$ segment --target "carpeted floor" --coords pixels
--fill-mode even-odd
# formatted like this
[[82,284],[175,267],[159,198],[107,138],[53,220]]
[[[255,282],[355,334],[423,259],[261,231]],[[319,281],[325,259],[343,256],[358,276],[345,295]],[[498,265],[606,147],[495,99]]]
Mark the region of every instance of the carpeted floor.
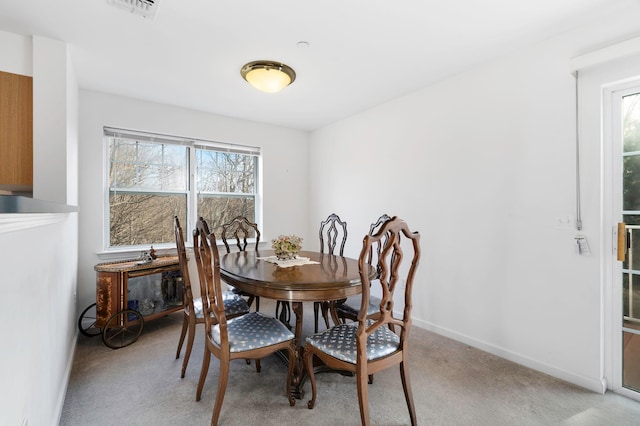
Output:
[[[422,425],[617,425],[640,425],[640,403],[612,393],[599,395],[427,331],[413,327],[411,339],[411,379],[418,420]],[[217,360],[213,358],[201,402],[194,401],[203,351],[202,327],[198,326],[194,347],[185,379],[180,379],[182,359],[176,360],[175,355],[181,324],[181,313],[147,322],[139,340],[131,346],[117,350],[108,349],[99,338],[79,337],[69,385],[60,424],[81,426],[100,425],[204,425],[210,423],[217,382]],[[291,408],[285,395],[286,366],[280,358],[272,356],[262,360],[262,373],[256,373],[254,365],[247,365],[241,360],[233,362],[220,421],[223,425],[360,425],[356,386],[353,378],[331,373],[317,374],[318,396],[315,409],[309,410],[305,404],[311,394],[309,382],[305,385],[306,396]],[[369,391],[372,424],[388,426],[410,424],[398,370],[393,368],[376,375]],[[312,304],[305,306],[305,332],[312,323]],[[260,310],[270,314],[275,308],[265,299]]]

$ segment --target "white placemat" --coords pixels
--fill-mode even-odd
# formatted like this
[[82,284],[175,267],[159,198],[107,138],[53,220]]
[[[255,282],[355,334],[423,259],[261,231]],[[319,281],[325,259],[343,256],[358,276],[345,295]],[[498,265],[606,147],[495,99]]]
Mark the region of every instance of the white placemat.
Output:
[[270,256],[266,257],[258,257],[257,259],[266,261],[272,263],[276,264],[280,267],[286,268],[287,267],[300,266],[312,264],[319,264],[319,262],[310,260],[310,257],[297,257],[293,259],[284,260],[280,260],[275,256]]

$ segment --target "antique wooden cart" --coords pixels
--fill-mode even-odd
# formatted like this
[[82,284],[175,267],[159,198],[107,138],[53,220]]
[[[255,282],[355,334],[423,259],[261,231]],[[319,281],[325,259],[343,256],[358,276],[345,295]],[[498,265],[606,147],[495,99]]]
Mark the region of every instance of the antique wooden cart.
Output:
[[95,265],[96,277],[96,303],[87,307],[79,317],[78,326],[82,334],[88,336],[101,335],[106,346],[115,349],[127,346],[135,342],[141,334],[145,322],[183,309],[183,290],[178,258],[177,256],[166,256],[147,260],[138,259],[111,263],[102,263]]

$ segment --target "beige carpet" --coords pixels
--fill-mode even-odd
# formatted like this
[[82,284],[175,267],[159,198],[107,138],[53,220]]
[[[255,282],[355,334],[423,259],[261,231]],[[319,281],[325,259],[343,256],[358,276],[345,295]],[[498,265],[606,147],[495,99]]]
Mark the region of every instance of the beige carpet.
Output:
[[[411,379],[419,424],[427,425],[640,425],[640,403],[611,393],[599,395],[424,330],[413,327],[411,339]],[[103,345],[100,338],[79,337],[73,368],[60,425],[205,425],[210,423],[217,382],[217,360],[213,358],[201,402],[194,401],[203,350],[202,329],[199,325],[190,363],[185,378],[180,380],[182,357],[176,361],[175,354],[181,323],[180,313],[146,323],[139,341],[121,350],[112,350]],[[305,406],[311,392],[307,381],[305,398],[291,408],[285,396],[286,365],[277,356],[263,359],[261,374],[241,360],[233,362],[220,421],[223,425],[360,425],[355,380],[333,373],[318,374],[317,379],[319,392],[315,408],[311,411]],[[378,373],[369,389],[372,424],[388,426],[410,424],[397,368]],[[305,306],[305,330],[312,326],[312,303]],[[265,299],[261,304],[261,311],[271,313],[275,307]]]

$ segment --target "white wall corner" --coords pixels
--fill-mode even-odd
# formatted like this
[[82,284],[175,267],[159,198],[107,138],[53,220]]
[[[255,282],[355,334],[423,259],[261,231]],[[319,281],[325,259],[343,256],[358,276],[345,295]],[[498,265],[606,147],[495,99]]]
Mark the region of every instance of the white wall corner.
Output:
[[631,56],[640,53],[640,36],[612,45],[581,55],[571,58],[570,63],[570,72],[573,73],[582,69],[594,66],[617,59],[628,56]]

